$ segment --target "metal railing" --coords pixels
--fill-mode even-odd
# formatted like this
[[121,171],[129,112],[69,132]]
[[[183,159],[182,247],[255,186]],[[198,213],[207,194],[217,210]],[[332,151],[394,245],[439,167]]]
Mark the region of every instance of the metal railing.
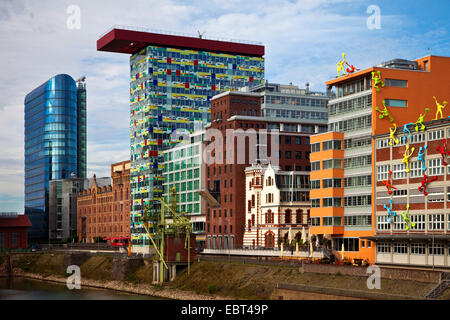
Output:
[[[131,26],[117,25],[114,25],[102,34],[98,37],[101,38],[108,33],[114,29],[120,29],[132,31],[136,31],[154,33],[169,35],[178,36],[197,38],[200,36],[196,35],[190,34],[157,29],[142,27]],[[228,38],[216,36],[205,36],[203,33],[201,39],[232,42],[239,43],[257,45],[261,45],[264,43],[257,41],[246,40],[238,39]]]

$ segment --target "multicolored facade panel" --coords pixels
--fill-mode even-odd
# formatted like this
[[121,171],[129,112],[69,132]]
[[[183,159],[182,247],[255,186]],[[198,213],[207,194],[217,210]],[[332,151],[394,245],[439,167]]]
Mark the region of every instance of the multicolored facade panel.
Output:
[[148,240],[139,221],[144,205],[149,205],[151,210],[157,210],[159,204],[158,200],[164,192],[163,163],[164,159],[163,152],[180,141],[180,138],[172,138],[175,131],[187,134],[204,127],[210,120],[210,99],[215,95],[231,89],[261,84],[264,80],[264,58],[204,51],[199,51],[150,45],[130,57],[130,136],[131,158],[131,232],[133,246],[148,245]]

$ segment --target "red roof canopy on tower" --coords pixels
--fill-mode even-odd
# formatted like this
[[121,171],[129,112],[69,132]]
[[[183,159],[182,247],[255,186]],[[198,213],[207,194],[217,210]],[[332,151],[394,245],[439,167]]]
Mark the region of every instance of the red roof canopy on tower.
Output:
[[192,37],[162,34],[138,31],[119,29],[114,28],[103,36],[97,42],[97,51],[104,51],[129,54],[134,53],[149,45],[154,45],[171,47],[183,49],[201,50],[234,54],[238,54],[252,56],[264,56],[264,45],[251,44],[205,39]]

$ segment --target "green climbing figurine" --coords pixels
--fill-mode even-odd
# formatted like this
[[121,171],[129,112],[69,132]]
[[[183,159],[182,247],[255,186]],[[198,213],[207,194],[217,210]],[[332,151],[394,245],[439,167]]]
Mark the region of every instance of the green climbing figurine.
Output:
[[419,118],[418,119],[415,123],[415,131],[418,132],[419,130],[418,126],[421,125],[420,131],[425,129],[425,125],[423,124],[424,118],[426,115],[430,110],[429,108],[426,108],[424,114],[420,114]]
[[379,119],[383,119],[385,117],[389,117],[391,123],[394,119],[391,117],[389,113],[385,104],[385,100],[382,100],[382,103],[384,107],[384,110],[382,111],[377,107],[376,106],[376,111],[380,112]]
[[379,85],[380,83],[381,87],[385,87],[385,83],[384,82],[381,78],[381,74],[379,70],[378,70],[376,74],[374,71],[370,74],[372,74],[372,79],[374,82],[373,86],[375,87],[377,92],[381,91],[378,85]]

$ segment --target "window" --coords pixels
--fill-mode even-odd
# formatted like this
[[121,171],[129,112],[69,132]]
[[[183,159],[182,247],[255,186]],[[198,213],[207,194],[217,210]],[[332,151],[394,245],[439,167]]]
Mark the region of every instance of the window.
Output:
[[428,230],[444,230],[444,214],[431,214],[429,215],[428,216]]
[[332,159],[328,160],[324,160],[323,163],[323,169],[341,169],[342,167],[342,160],[336,159]]
[[[393,167],[393,178],[394,180],[401,179],[406,179],[407,175],[406,171],[406,163],[403,163],[399,164],[394,164]],[[386,180],[385,178],[384,180]]]
[[386,180],[389,178],[389,169],[390,169],[389,165],[383,165],[381,166],[377,166],[377,181],[381,181]]
[[344,198],[344,206],[348,207],[355,206],[367,206],[371,205],[371,195],[362,195],[360,196],[349,196]]
[[311,162],[311,171],[316,171],[320,170],[320,161],[314,161],[316,162]]
[[411,243],[410,247],[411,253],[411,254],[420,255],[425,255],[426,251],[425,244],[421,243]]
[[[405,228],[405,222],[402,216],[398,215],[396,215],[393,219],[394,223],[393,230],[404,230]],[[395,253],[395,250],[394,251]]]
[[407,102],[406,100],[390,99],[385,99],[385,104],[386,106],[395,107],[407,107]]
[[371,175],[360,176],[348,177],[344,178],[344,187],[353,187],[366,186],[370,186],[371,184]]
[[323,207],[342,207],[342,198],[338,197],[333,197],[335,198],[323,198]]
[[4,248],[6,247],[5,240],[5,235],[4,233],[0,233],[0,248]]
[[423,170],[422,162],[418,161],[413,161],[409,163],[410,171],[410,177],[413,178],[422,177],[423,175],[423,173],[422,168]]
[[377,141],[377,145],[378,149],[387,148],[389,147],[389,138],[385,138],[387,139],[382,139]]
[[341,226],[342,224],[342,217],[323,217],[323,226]]
[[320,189],[320,180],[312,180],[311,183],[311,189]]
[[411,225],[411,229],[414,230],[425,230],[425,215],[423,214],[414,214],[409,216],[412,223],[415,223],[415,225],[413,228]]
[[443,175],[444,173],[444,167],[442,163],[442,158],[437,158],[435,159],[429,159],[428,162],[428,176]]
[[311,199],[311,207],[314,208],[319,208],[320,206],[320,199]]
[[388,219],[388,216],[386,215],[382,215],[384,216],[377,216],[377,230],[390,230],[390,224],[387,219]]
[[323,179],[323,188],[341,188],[341,183],[342,179],[338,178],[333,178],[335,179]]
[[350,216],[344,216],[344,225],[347,226],[371,226],[371,223],[372,219],[371,215],[354,215]]
[[425,134],[423,133],[416,133],[418,134],[413,134],[411,137],[411,143],[417,143],[425,141]]
[[434,243],[434,247],[432,243],[430,243],[429,246],[429,255],[444,255],[444,245],[441,243]]
[[311,152],[319,152],[320,150],[320,143],[315,143],[311,144]]
[[440,140],[444,139],[444,129],[440,129],[442,130],[436,130],[428,132],[428,139],[429,141],[436,140]]
[[407,86],[407,80],[402,80],[392,79],[386,78],[385,81],[386,86],[397,87],[401,87],[406,88]]
[[393,250],[394,253],[399,254],[407,254],[408,252],[408,248],[407,243],[394,243]]
[[287,159],[291,159],[292,157],[292,152],[290,151],[285,151],[285,158]]
[[295,137],[295,143],[298,145],[302,144],[301,143],[301,137]]
[[310,225],[313,226],[320,226],[320,217],[312,217],[310,220]]
[[335,150],[341,150],[341,141],[339,140],[329,140],[331,141],[327,141],[323,142],[323,151],[334,149]]
[[391,252],[391,248],[390,243],[383,242],[379,242],[378,244],[377,242],[377,252],[380,253],[389,253]]

